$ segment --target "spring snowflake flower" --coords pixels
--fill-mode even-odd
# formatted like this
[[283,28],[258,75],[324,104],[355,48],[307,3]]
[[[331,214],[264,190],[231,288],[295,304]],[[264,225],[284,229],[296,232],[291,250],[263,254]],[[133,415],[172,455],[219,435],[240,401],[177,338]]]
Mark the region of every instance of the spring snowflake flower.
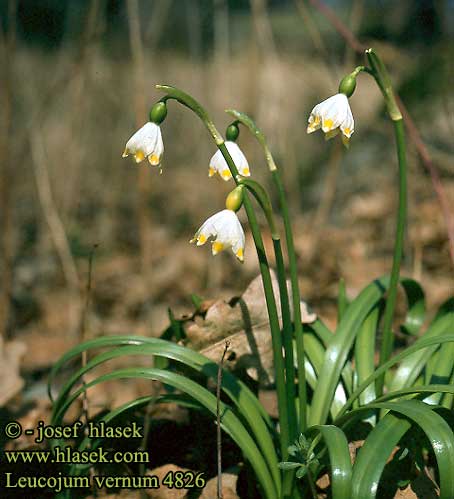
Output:
[[135,163],[139,163],[146,158],[152,166],[159,166],[161,162],[161,158],[164,150],[160,126],[152,122],[147,122],[144,126],[137,131],[127,142],[123,153],[123,157],[126,157],[130,154],[134,155]]
[[215,255],[227,248],[231,247],[233,252],[239,261],[243,261],[245,241],[245,237],[243,229],[235,212],[228,209],[224,209],[206,220],[196,233],[190,243],[196,242],[198,247],[206,243],[211,236],[212,238],[212,254]]
[[347,97],[344,93],[339,93],[314,106],[308,121],[307,133],[311,133],[321,128],[325,134],[325,138],[329,139],[337,135],[341,130],[343,143],[348,147],[350,137],[354,131],[354,121]]
[[[236,165],[240,174],[243,176],[250,176],[250,171],[248,161],[239,147],[234,141],[226,141],[225,145]],[[212,157],[209,164],[209,177],[213,177],[217,172],[221,178],[226,181],[232,178],[232,176],[228,166],[220,150],[218,150]]]

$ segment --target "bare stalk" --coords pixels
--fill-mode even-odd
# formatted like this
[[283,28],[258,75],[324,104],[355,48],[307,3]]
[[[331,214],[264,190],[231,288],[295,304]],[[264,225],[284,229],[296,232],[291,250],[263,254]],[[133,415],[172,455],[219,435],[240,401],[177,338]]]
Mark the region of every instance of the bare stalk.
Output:
[[222,452],[221,429],[221,416],[220,412],[221,394],[222,377],[223,367],[225,356],[230,345],[230,341],[226,341],[223,353],[220,361],[218,366],[217,379],[217,386],[216,393],[217,403],[216,407],[217,425],[217,467],[218,471],[217,484],[217,499],[222,499]]
[[13,251],[12,244],[12,207],[11,200],[14,187],[13,170],[11,163],[11,152],[10,145],[12,114],[12,57],[15,46],[15,35],[16,1],[9,1],[8,12],[8,33],[3,33],[0,26],[0,61],[2,69],[0,73],[0,200],[0,220],[2,229],[0,243],[1,272],[0,305],[0,355],[3,349],[3,341],[6,337],[10,311],[10,301],[13,275],[12,274],[12,255]]
[[65,230],[53,198],[51,186],[47,166],[47,160],[42,138],[40,133],[37,129],[31,131],[30,141],[31,153],[33,161],[35,179],[40,203],[45,218],[49,228],[51,237],[60,261],[69,292],[69,307],[70,331],[72,335],[77,335],[81,306],[81,299],[79,289],[79,280],[76,266],[70,249]]
[[[147,108],[145,98],[145,93],[144,56],[138,0],[128,0],[127,5],[129,36],[135,80],[134,102],[136,127],[140,128],[146,120],[146,116]],[[140,242],[141,258],[141,269],[148,288],[151,290],[152,224],[150,213],[148,207],[148,202],[151,194],[150,177],[148,168],[139,167],[137,170],[138,204],[137,210]]]

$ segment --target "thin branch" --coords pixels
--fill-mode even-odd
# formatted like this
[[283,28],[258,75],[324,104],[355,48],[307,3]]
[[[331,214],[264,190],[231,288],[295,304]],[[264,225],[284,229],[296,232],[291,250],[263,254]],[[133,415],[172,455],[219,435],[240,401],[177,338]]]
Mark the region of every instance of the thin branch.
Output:
[[264,54],[272,60],[277,60],[277,52],[270,21],[268,14],[265,0],[250,0],[252,12],[253,21],[259,43],[262,48]]
[[[88,90],[87,86],[90,79],[90,65],[96,45],[96,40],[100,27],[101,15],[104,0],[91,0],[85,20],[84,30],[80,40],[80,59],[78,65],[78,70],[68,84],[69,101],[72,108],[78,111],[72,114],[72,119],[68,125],[69,131],[74,141],[84,141],[83,133],[87,135],[91,133],[89,127],[85,126],[87,122],[87,114],[86,110],[87,102],[86,95]],[[82,147],[75,146],[67,161],[67,170],[65,174],[66,181],[65,188],[60,194],[62,218],[64,221],[72,209],[75,203],[79,201],[80,195],[80,187],[82,175],[82,167],[87,151]],[[61,51],[61,57],[65,56],[67,48],[66,44]]]
[[[129,33],[129,40],[132,56],[132,61],[135,79],[134,105],[135,109],[135,119],[137,128],[141,127],[146,119],[145,82],[144,64],[145,60],[142,38],[142,29],[140,19],[139,4],[139,0],[127,0],[127,14]],[[137,170],[138,204],[137,211],[139,231],[141,256],[141,265],[142,271],[147,287],[151,292],[152,244],[152,233],[151,218],[148,206],[151,192],[150,185],[150,170],[141,166]]]
[[220,412],[222,376],[222,373],[225,356],[230,345],[230,341],[226,340],[224,350],[218,367],[216,396],[217,400],[216,412],[217,418],[217,467],[218,471],[217,484],[217,499],[222,499],[222,452],[221,429],[221,416]]
[[[87,338],[87,319],[90,307],[92,283],[93,257],[98,244],[94,244],[90,252],[88,260],[88,272],[86,289],[85,302],[82,312],[80,323],[80,342],[84,342]],[[89,406],[88,391],[84,389],[82,400],[82,417],[84,424],[84,432],[86,437],[90,436],[88,428],[89,422]],[[87,364],[88,357],[87,350],[82,351],[82,368],[84,368]],[[85,374],[81,378],[81,383],[85,388],[86,384]],[[93,479],[94,469],[92,465],[88,471]],[[89,447],[91,446],[89,442]]]
[[13,226],[12,221],[12,194],[14,187],[13,169],[11,165],[11,148],[10,139],[11,135],[13,91],[12,82],[12,57],[15,47],[15,35],[16,5],[15,0],[10,0],[8,7],[8,30],[4,33],[0,27],[0,61],[2,69],[0,76],[0,106],[1,110],[0,117],[0,221],[2,229],[0,237],[1,279],[0,306],[0,354],[3,348],[3,340],[6,336],[8,326],[10,310],[12,281],[13,280],[12,265],[13,254],[12,237]]
[[341,36],[348,44],[354,51],[362,54],[368,47],[362,44],[356,37],[348,27],[343,23],[334,11],[334,10],[329,7],[319,0],[309,0],[310,4],[320,12],[332,25]]
[[61,263],[64,276],[70,292],[70,329],[74,335],[77,332],[80,315],[81,303],[79,289],[79,280],[77,270],[70,248],[64,227],[53,198],[47,166],[47,160],[42,137],[37,129],[31,131],[30,140],[31,153],[34,167],[34,171],[39,200],[43,211],[44,216],[47,222],[53,242]]
[[[454,218],[452,215],[453,211],[449,205],[438,171],[433,162],[423,141],[420,133],[409,113],[398,95],[396,93],[396,99],[404,119],[408,134],[416,149],[423,165],[430,175],[434,190],[439,202],[445,222],[449,243],[449,251],[452,265],[454,266]],[[342,22],[334,11],[320,0],[309,0],[312,6],[318,10],[332,25],[341,36],[356,53],[363,54],[367,46],[363,45],[347,26]]]
[[329,54],[320,32],[316,24],[315,23],[309,8],[307,6],[305,0],[296,0],[296,5],[302,18],[305,25],[308,33],[313,45],[317,52],[321,54],[324,61],[327,61]]

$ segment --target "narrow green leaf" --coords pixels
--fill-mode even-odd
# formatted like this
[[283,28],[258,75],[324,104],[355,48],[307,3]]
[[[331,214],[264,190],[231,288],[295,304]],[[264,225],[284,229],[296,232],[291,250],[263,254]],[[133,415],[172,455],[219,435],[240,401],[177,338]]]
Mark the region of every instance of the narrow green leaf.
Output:
[[[375,369],[374,360],[376,335],[379,316],[379,306],[373,308],[363,323],[357,336],[355,343],[355,371],[357,375],[357,383],[360,384],[372,374],[373,374]],[[376,396],[375,391],[375,386],[371,383],[359,397],[360,404],[363,405],[374,400]]]
[[447,300],[440,306],[434,319],[433,322],[435,322],[442,317],[448,314],[450,314],[454,312],[454,297],[452,297]]
[[[389,386],[389,391],[393,391],[413,384],[424,368],[429,358],[439,346],[435,345],[429,348],[421,350],[405,359],[401,364],[395,374]],[[449,314],[444,316],[432,323],[423,336],[416,341],[413,346],[420,344],[426,339],[440,336],[454,332],[454,315]]]
[[342,319],[349,304],[346,292],[345,280],[342,278],[340,278],[338,288],[338,310],[337,319],[338,323],[340,323]]
[[341,429],[332,425],[317,425],[309,429],[310,432],[317,431],[321,434],[327,446],[331,468],[331,495],[333,499],[351,499],[352,471],[352,467],[347,438]]
[[425,319],[426,309],[424,291],[417,281],[409,278],[401,278],[401,283],[406,295],[408,308],[404,324],[401,326],[401,330],[407,334],[416,335],[418,334]]
[[[326,351],[334,336],[334,333],[326,326],[320,318],[316,318],[318,319],[313,323],[304,327],[305,331],[312,331],[318,338],[322,343]],[[345,388],[346,393],[349,394],[353,391],[353,370],[350,362],[348,360],[344,366],[342,370],[342,381]]]
[[287,462],[280,462],[278,465],[280,469],[285,470],[290,470],[298,468],[301,466],[301,463],[291,462],[285,461]]
[[[53,424],[58,424],[66,410],[79,395],[91,387],[104,382],[118,379],[139,378],[156,380],[169,385],[191,396],[206,408],[214,415],[216,415],[217,400],[215,396],[206,389],[190,379],[178,374],[160,369],[140,367],[140,368],[119,369],[101,376],[86,384],[67,397],[57,413],[53,416]],[[231,437],[241,449],[253,468],[262,487],[267,499],[274,499],[278,496],[278,492],[269,469],[265,460],[249,433],[240,420],[227,404],[221,403],[221,426]]]
[[402,352],[393,357],[381,366],[370,376],[362,383],[358,387],[352,394],[336,418],[336,424],[341,419],[353,403],[366,388],[370,384],[394,365],[417,352],[428,347],[445,343],[454,342],[454,334],[441,337],[423,338],[419,341]]
[[295,475],[297,479],[301,479],[302,478],[306,475],[307,471],[307,466],[303,465],[300,465],[299,469],[297,470]]
[[[80,357],[81,351],[116,346],[118,347],[103,353],[90,360],[85,367],[81,369],[72,376],[61,389],[53,408],[54,414],[60,410],[60,406],[82,375],[104,362],[121,356],[132,355],[150,355],[167,358],[180,362],[213,379],[217,379],[218,365],[197,352],[173,343],[154,338],[127,336],[115,336],[98,338],[76,346],[64,355],[55,365],[50,374],[49,384],[51,384],[62,367],[74,357]],[[272,437],[274,430],[270,419],[257,399],[245,385],[229,372],[224,369],[222,381],[222,388],[236,406],[249,425],[250,429],[267,460],[273,478],[280,488],[280,477],[277,467],[278,460]]]
[[[323,365],[325,350],[320,342],[315,335],[313,330],[305,327],[304,330],[304,341],[306,358],[306,376],[307,381],[313,390],[315,390]],[[333,418],[335,417],[344,405],[347,399],[346,393],[342,383],[338,383],[335,392],[332,403],[330,408],[330,412]],[[307,365],[309,361],[310,366]]]
[[353,499],[370,499],[375,498],[380,477],[387,459],[395,446],[411,425],[408,418],[421,427],[431,443],[437,462],[439,475],[440,497],[444,499],[452,499],[454,495],[454,475],[452,471],[454,467],[454,435],[448,424],[441,416],[436,413],[425,403],[415,400],[405,400],[397,402],[389,402],[373,404],[376,408],[389,410],[398,413],[408,419],[404,420],[397,418],[391,414],[387,414],[377,425],[367,438],[357,457],[353,470]]
[[388,281],[385,277],[368,285],[352,302],[348,308],[343,319],[339,325],[326,351],[325,358],[321,371],[320,376],[313,398],[309,425],[322,424],[326,421],[339,378],[346,361],[356,335],[365,319],[371,310],[378,302],[382,296],[385,290],[385,285]]
[[[454,394],[454,385],[450,384],[430,384],[426,385],[417,385],[387,393],[380,397],[375,400],[372,404],[375,402],[381,402],[407,396],[408,395],[421,395],[426,394],[441,393]],[[424,401],[428,401],[425,398]]]

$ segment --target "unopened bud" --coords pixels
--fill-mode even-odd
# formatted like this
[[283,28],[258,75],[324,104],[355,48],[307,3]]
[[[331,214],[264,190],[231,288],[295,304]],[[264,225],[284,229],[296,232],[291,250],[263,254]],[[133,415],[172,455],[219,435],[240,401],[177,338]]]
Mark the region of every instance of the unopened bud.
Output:
[[150,117],[150,121],[158,125],[159,125],[163,122],[167,115],[167,107],[165,102],[161,101],[159,102],[158,102],[151,108],[149,116]]
[[239,129],[237,125],[236,124],[232,124],[226,128],[226,137],[227,141],[236,141],[239,135]]
[[243,201],[243,193],[244,187],[243,185],[239,185],[233,190],[229,193],[226,199],[226,207],[227,209],[235,212],[239,210],[241,208]]
[[354,93],[356,86],[356,74],[352,73],[343,78],[340,83],[339,88],[339,93],[345,94],[348,97],[352,97],[350,96]]

